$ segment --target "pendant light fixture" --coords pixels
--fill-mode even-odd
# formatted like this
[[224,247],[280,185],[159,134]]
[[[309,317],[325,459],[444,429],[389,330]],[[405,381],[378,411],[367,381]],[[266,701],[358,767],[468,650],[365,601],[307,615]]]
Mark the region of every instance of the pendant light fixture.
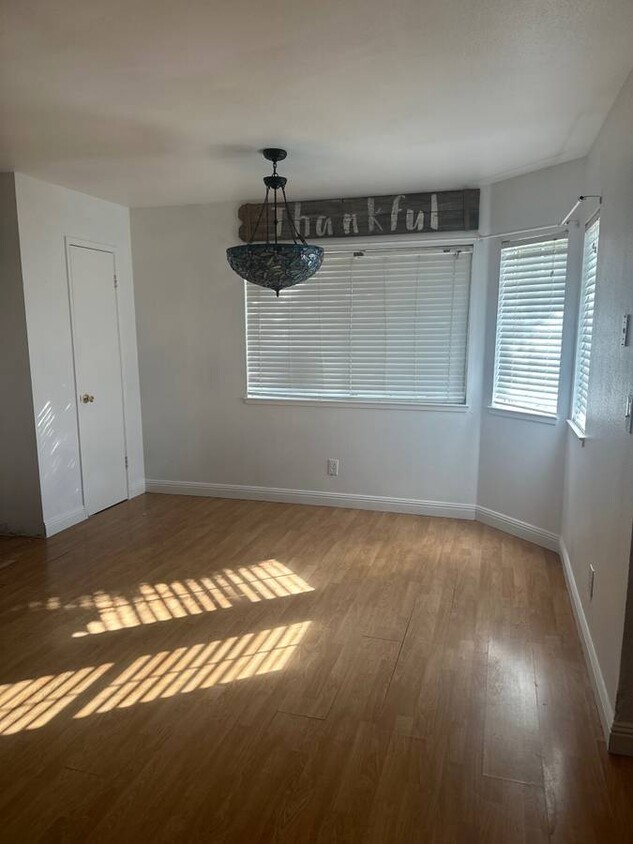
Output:
[[[315,274],[322,264],[324,252],[320,246],[309,245],[297,229],[289,209],[285,191],[287,179],[277,174],[277,163],[287,157],[287,151],[276,148],[264,148],[261,153],[274,165],[272,175],[263,178],[266,188],[265,199],[248,243],[232,247],[227,250],[228,263],[239,276],[247,281],[275,291],[278,297],[280,290],[296,285]],[[281,223],[278,215],[283,206],[292,242],[279,242]],[[259,243],[253,243],[263,217],[267,241]],[[278,201],[278,191],[281,191],[282,200]],[[271,189],[274,199],[270,199]],[[271,211],[272,215],[272,233],[271,229]]]

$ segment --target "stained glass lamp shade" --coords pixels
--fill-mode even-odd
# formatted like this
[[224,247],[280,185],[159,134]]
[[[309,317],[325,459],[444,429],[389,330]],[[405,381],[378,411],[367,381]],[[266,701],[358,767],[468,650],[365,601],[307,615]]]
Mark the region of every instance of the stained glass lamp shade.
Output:
[[[253,230],[250,242],[227,249],[227,260],[232,269],[242,278],[251,283],[274,290],[278,297],[280,291],[304,281],[316,273],[322,264],[324,252],[321,247],[308,244],[296,228],[289,210],[285,190],[287,179],[277,174],[277,162],[284,159],[287,153],[282,149],[263,149],[264,158],[273,162],[273,174],[264,178],[266,189],[265,199]],[[279,229],[278,211],[283,206],[293,242],[280,242],[278,237]],[[265,222],[266,241],[257,243],[253,241],[263,217]],[[272,241],[269,236],[269,222],[272,211]],[[282,195],[282,200],[278,203],[278,190]],[[270,200],[271,189],[275,198]]]

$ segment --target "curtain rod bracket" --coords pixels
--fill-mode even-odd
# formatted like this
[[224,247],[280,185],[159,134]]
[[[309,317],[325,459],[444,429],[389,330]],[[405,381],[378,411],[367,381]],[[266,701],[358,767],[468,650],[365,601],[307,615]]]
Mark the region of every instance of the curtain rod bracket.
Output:
[[[602,195],[580,195],[575,203],[569,211],[561,221],[561,227],[569,224],[573,215],[581,204],[583,202],[588,199],[593,198],[598,199],[600,205],[602,202]],[[576,224],[579,225],[579,221],[575,220]]]

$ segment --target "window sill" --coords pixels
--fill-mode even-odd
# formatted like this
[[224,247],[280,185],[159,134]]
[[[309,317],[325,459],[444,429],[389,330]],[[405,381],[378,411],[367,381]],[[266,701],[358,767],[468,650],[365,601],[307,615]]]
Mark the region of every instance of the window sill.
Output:
[[546,414],[542,414],[537,412],[498,406],[494,405],[489,405],[487,409],[489,413],[508,417],[525,421],[531,421],[543,423],[551,425],[556,425],[559,417]]
[[578,425],[571,419],[567,419],[566,422],[569,427],[584,448],[587,437],[585,432],[580,429]]
[[275,406],[324,407],[347,409],[376,409],[409,410],[441,412],[464,413],[469,411],[470,405],[436,404],[408,402],[360,400],[301,399],[258,397],[243,397],[243,403],[249,404]]

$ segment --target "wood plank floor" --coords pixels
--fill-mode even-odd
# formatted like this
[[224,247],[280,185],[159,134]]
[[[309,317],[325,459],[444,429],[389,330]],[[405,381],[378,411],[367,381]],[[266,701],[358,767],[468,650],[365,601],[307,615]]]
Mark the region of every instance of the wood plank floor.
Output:
[[474,522],[282,504],[146,495],[116,507],[49,540],[0,539],[0,840],[14,842],[367,842],[371,844],[439,842],[519,844],[633,841],[633,760],[607,755],[557,555]]

